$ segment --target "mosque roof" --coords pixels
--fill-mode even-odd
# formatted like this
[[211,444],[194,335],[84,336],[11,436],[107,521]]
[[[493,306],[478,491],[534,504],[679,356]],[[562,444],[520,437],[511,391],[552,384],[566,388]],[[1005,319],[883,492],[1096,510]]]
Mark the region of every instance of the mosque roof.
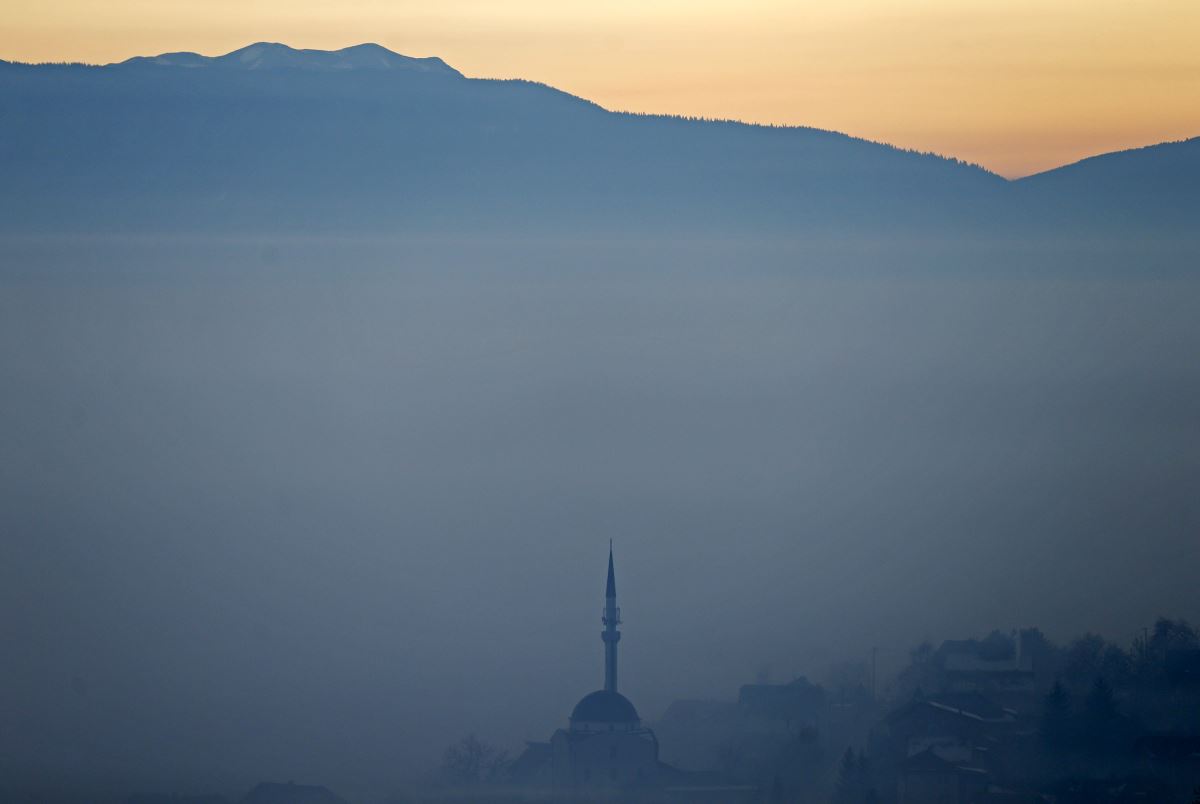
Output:
[[627,723],[639,721],[639,717],[632,703],[620,693],[603,690],[598,690],[587,695],[576,705],[570,717],[571,722]]

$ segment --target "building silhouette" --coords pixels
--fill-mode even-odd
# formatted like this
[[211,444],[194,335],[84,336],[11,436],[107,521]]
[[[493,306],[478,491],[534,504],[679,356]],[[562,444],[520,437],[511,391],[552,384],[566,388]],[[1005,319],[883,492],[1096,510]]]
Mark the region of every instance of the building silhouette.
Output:
[[617,788],[645,785],[654,782],[658,766],[658,744],[654,733],[643,725],[633,704],[618,691],[618,646],[620,639],[620,610],[617,605],[614,561],[610,543],[605,599],[602,621],[604,627],[601,636],[604,646],[604,687],[583,697],[573,709],[567,729],[560,729],[551,737],[552,785],[558,788],[588,787]]
[[616,602],[616,584],[612,548],[610,544],[601,637],[604,647],[604,687],[586,695],[576,704],[569,717],[567,728],[556,730],[548,743],[531,743],[515,764],[525,781],[546,783],[557,789],[606,789],[612,791],[652,785],[660,782],[659,746],[653,731],[643,725],[635,707],[618,689],[618,646],[620,639],[620,610]]

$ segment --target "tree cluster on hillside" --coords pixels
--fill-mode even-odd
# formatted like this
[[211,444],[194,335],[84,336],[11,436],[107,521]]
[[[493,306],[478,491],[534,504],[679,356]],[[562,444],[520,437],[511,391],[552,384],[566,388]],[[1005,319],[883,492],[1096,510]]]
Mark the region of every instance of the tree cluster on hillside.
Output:
[[[1123,801],[1113,790],[1155,801],[1181,801],[1181,787],[1191,779],[1178,763],[1200,742],[1200,632],[1185,620],[1162,617],[1125,646],[1091,631],[1063,644],[1055,644],[1036,628],[1007,633],[994,631],[981,639],[949,640],[936,647],[927,641],[912,649],[908,665],[898,675],[890,691],[893,713],[904,713],[919,745],[946,759],[947,765],[986,769],[991,778],[1065,802]],[[899,774],[910,755],[877,753],[881,742],[871,754],[872,760],[892,759],[891,775]],[[982,719],[978,727],[943,722],[954,713],[970,710]],[[888,734],[890,724],[881,724],[882,733]],[[927,700],[932,709],[919,708]]]

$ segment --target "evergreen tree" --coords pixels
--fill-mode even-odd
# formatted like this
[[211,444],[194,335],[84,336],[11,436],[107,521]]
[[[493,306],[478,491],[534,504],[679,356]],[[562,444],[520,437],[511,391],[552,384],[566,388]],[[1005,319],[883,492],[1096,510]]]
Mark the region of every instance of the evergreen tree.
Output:
[[1103,677],[1097,677],[1085,701],[1084,712],[1084,722],[1088,743],[1096,750],[1103,751],[1112,745],[1117,720],[1117,708],[1112,688]]
[[838,782],[834,800],[838,804],[857,804],[859,800],[860,786],[859,782],[860,774],[860,763],[855,754],[853,748],[847,748],[840,762]]
[[1059,751],[1066,748],[1070,741],[1071,711],[1072,709],[1070,695],[1061,682],[1056,680],[1055,684],[1044,700],[1040,726],[1041,733],[1048,746]]
[[1063,674],[1068,683],[1077,690],[1083,690],[1101,671],[1101,659],[1108,645],[1102,637],[1096,634],[1089,633],[1077,639],[1068,647],[1064,659]]

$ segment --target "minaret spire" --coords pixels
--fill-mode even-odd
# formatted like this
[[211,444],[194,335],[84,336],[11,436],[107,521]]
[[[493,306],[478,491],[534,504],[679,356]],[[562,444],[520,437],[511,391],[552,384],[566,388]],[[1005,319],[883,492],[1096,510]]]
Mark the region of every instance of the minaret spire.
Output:
[[613,552],[612,541],[610,538],[610,549],[608,563],[608,570],[606,590],[606,598],[615,598],[616,594],[615,583],[615,576],[613,558]]
[[605,691],[617,693],[617,644],[620,638],[620,632],[616,629],[620,622],[620,611],[616,604],[616,591],[612,544],[611,538],[609,553],[605,608],[602,620],[605,627],[602,637],[605,647]]

